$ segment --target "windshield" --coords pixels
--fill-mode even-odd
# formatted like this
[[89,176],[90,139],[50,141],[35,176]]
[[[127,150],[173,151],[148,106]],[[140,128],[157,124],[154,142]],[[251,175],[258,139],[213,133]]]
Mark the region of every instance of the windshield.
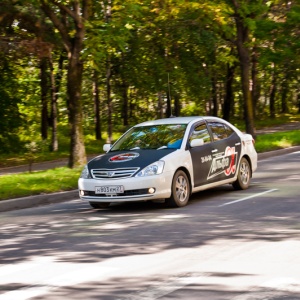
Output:
[[184,134],[186,128],[186,124],[169,124],[167,125],[158,125],[134,127],[130,129],[127,133],[118,140],[111,149],[111,151],[123,150],[146,149],[164,149],[168,148],[179,149],[181,145]]

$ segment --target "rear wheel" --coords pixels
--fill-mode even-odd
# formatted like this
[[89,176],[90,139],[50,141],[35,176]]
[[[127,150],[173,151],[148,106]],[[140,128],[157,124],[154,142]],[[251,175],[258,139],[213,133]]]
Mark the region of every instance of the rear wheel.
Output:
[[243,157],[240,162],[237,179],[232,185],[237,190],[243,190],[248,188],[250,184],[251,173],[251,169],[249,163],[247,159]]
[[172,183],[172,193],[170,198],[166,200],[167,205],[171,206],[172,207],[182,207],[186,205],[189,199],[190,193],[190,184],[187,176],[185,172],[181,170],[180,170],[175,173]]
[[103,208],[107,208],[110,204],[110,202],[101,203],[95,202],[89,202],[89,203],[91,207],[96,209]]

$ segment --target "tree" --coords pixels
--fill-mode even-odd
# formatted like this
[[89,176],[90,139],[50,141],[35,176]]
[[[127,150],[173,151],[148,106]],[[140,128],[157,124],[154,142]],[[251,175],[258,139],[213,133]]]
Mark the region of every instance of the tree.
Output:
[[47,58],[44,57],[40,59],[40,74],[41,94],[42,109],[41,118],[41,131],[42,139],[47,139],[48,135],[48,102],[47,98],[48,90],[49,85],[47,72],[48,66],[48,62]]
[[251,35],[251,29],[249,25],[253,21],[256,16],[256,6],[251,12],[251,5],[247,2],[240,1],[236,0],[231,0],[231,4],[234,10],[233,17],[235,21],[237,35],[236,38],[236,45],[240,64],[241,74],[241,79],[243,96],[244,104],[244,111],[246,127],[246,132],[251,134],[255,137],[254,118],[254,109],[252,95],[250,88],[251,54],[250,47],[249,47]]
[[73,168],[74,167],[84,165],[86,162],[86,155],[84,143],[82,106],[81,95],[83,67],[83,62],[81,56],[81,52],[84,46],[85,28],[85,23],[90,16],[91,12],[92,4],[91,0],[76,0],[67,2],[63,2],[54,0],[47,1],[45,0],[40,0],[41,8],[45,14],[52,22],[54,26],[59,32],[68,57],[67,78],[67,86],[68,98],[67,103],[69,113],[70,135],[70,148],[69,167]]
[[12,66],[5,60],[7,59],[0,54],[0,61],[2,66],[0,68],[0,128],[0,153],[8,153],[13,152],[14,149],[18,149],[19,140],[19,136],[17,135],[18,129],[22,125],[22,120],[21,115],[18,110],[18,98],[10,91],[16,90],[18,85],[16,81],[10,80],[10,77],[14,77],[13,70]]
[[[30,3],[25,3],[28,5],[20,6],[18,2],[7,2],[1,19],[4,23],[7,36],[10,42],[6,44],[15,51],[10,51],[10,54],[15,53],[11,58],[16,57],[19,59],[15,60],[15,67],[17,61],[29,60],[31,64],[36,64],[40,70],[39,82],[40,82],[41,114],[36,114],[41,116],[40,124],[41,132],[41,136],[44,141],[48,138],[48,129],[50,124],[52,131],[51,149],[55,152],[58,148],[57,133],[57,112],[56,105],[59,80],[55,80],[53,70],[53,48],[61,48],[61,44],[50,23],[45,21],[45,17],[41,11],[39,6],[35,6]],[[51,102],[51,115],[49,118],[49,112]],[[59,71],[57,78],[59,78]]]
[[51,110],[50,125],[52,129],[51,142],[51,150],[53,151],[57,151],[58,149],[58,132],[57,128],[58,118],[58,109],[57,104],[58,100],[58,96],[61,85],[63,69],[63,64],[65,60],[65,55],[64,51],[61,52],[59,56],[57,69],[56,73],[54,73],[54,69],[53,56],[51,53],[49,59],[50,70],[51,92]]
[[235,73],[236,65],[231,65],[227,64],[227,69],[225,87],[225,93],[223,109],[223,118],[228,121],[230,121],[230,117],[232,112],[233,112],[234,101],[233,90],[232,86],[233,86],[234,75]]
[[[13,98],[24,114],[23,121],[27,120],[28,127],[39,133],[41,127],[43,138],[52,128],[52,149],[57,149],[57,139],[56,104],[61,125],[65,126],[61,112],[67,109],[70,129],[70,167],[83,164],[85,160],[85,148],[83,138],[83,131],[95,130],[97,139],[101,139],[101,127],[108,130],[108,141],[112,141],[112,132],[123,131],[127,126],[146,119],[163,117],[171,115],[222,114],[225,119],[245,115],[246,131],[255,134],[254,123],[255,107],[258,115],[272,115],[298,105],[299,93],[299,0],[286,1],[282,0],[271,1],[229,0],[217,1],[195,0],[188,1],[176,0],[125,0],[33,0],[15,1],[3,0],[0,10],[0,31],[5,34],[0,37],[0,46],[6,58],[0,61],[10,67],[9,73],[1,74],[5,81],[5,87],[2,91],[3,107],[9,107],[9,101]],[[67,83],[61,74],[64,67],[67,61]],[[15,83],[18,78],[18,94],[14,94]],[[13,118],[14,112],[9,110],[8,119]],[[241,72],[235,72],[239,63]],[[67,86],[67,98],[65,92]]]
[[94,70],[93,71],[93,94],[94,110],[95,118],[94,116],[95,130],[95,135],[97,140],[101,140],[102,139],[101,126],[100,107],[99,87],[99,76],[98,71]]

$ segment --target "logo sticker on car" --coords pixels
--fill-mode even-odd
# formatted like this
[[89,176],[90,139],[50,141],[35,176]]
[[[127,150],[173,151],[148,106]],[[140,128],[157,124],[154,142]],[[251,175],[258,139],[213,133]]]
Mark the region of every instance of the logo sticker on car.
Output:
[[210,179],[223,173],[227,176],[231,174],[235,174],[236,169],[236,165],[237,153],[235,150],[235,147],[227,147],[223,153],[219,153],[215,154],[212,160],[211,166],[207,179]]
[[109,161],[110,162],[122,162],[132,160],[140,155],[138,154],[140,153],[125,153],[117,155],[116,155],[110,158]]

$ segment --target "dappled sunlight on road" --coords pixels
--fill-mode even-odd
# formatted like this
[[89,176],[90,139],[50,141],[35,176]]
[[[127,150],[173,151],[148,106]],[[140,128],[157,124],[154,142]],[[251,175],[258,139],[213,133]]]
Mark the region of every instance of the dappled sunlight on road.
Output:
[[280,299],[300,299],[300,212],[298,194],[299,188],[294,179],[297,175],[296,168],[292,167],[287,181],[280,181],[277,169],[269,169],[265,171],[270,175],[263,182],[257,178],[247,191],[235,191],[228,185],[192,195],[189,205],[179,209],[166,209],[161,204],[145,203],[133,203],[114,205],[106,209],[91,209],[88,204],[78,200],[42,207],[4,213],[0,219],[0,258],[0,300],[32,299],[37,300],[78,299],[130,300],[161,299],[185,299],[188,293],[189,300],[210,299],[235,300]]
[[[294,241],[266,242],[260,243],[255,241],[246,243],[242,239],[231,240],[219,238],[204,245],[191,248],[185,248],[169,249],[158,252],[134,255],[109,257],[105,260],[92,262],[82,262],[80,258],[83,253],[65,252],[62,259],[61,253],[52,252],[51,256],[32,256],[29,260],[0,267],[0,283],[3,291],[7,290],[0,299],[28,299],[33,296],[37,299],[44,299],[42,295],[50,293],[49,299],[71,293],[73,299],[81,299],[76,293],[85,292],[88,299],[105,299],[96,297],[96,292],[101,286],[101,295],[115,295],[116,299],[155,299],[170,293],[179,288],[193,285],[198,292],[203,290],[207,293],[209,289],[230,291],[232,295],[249,290],[252,285],[257,285],[261,288],[271,288],[283,291],[290,288],[291,283],[293,292],[300,293],[300,282],[286,278],[285,270],[292,268],[296,269],[300,262],[294,260],[293,253],[288,252],[292,243],[292,249],[299,249],[300,241]],[[281,282],[281,286],[276,286],[272,276],[279,268],[282,270],[277,282]],[[19,289],[10,293],[9,288],[13,277],[14,287],[17,283]],[[264,272],[258,272],[259,266],[263,263],[265,267]],[[249,251],[253,253],[253,261],[248,259]],[[282,260],[282,253],[287,254]],[[139,297],[133,296],[138,292]],[[31,275],[24,277],[24,273]],[[264,285],[260,284],[263,279]],[[80,288],[75,287],[80,284]]]
[[54,210],[49,216],[41,215],[40,220],[31,217],[30,213],[16,224],[1,224],[1,236],[0,255],[5,258],[0,260],[0,264],[22,262],[37,256],[56,256],[56,260],[82,262],[98,262],[104,259],[120,256],[126,256],[138,254],[148,254],[178,247],[186,247],[191,248],[201,246],[221,238],[225,235],[229,239],[236,239],[248,242],[255,239],[263,240],[271,242],[299,238],[299,221],[298,216],[284,216],[284,202],[281,215],[268,216],[264,215],[263,207],[257,207],[260,211],[255,219],[242,210],[240,215],[230,215],[230,208],[220,208],[222,213],[214,216],[209,210],[209,206],[192,212],[186,208],[178,210],[161,210],[145,211],[146,205],[139,204],[144,210],[120,213],[120,207],[103,210],[89,210],[84,203],[79,208],[77,213],[64,215]]

